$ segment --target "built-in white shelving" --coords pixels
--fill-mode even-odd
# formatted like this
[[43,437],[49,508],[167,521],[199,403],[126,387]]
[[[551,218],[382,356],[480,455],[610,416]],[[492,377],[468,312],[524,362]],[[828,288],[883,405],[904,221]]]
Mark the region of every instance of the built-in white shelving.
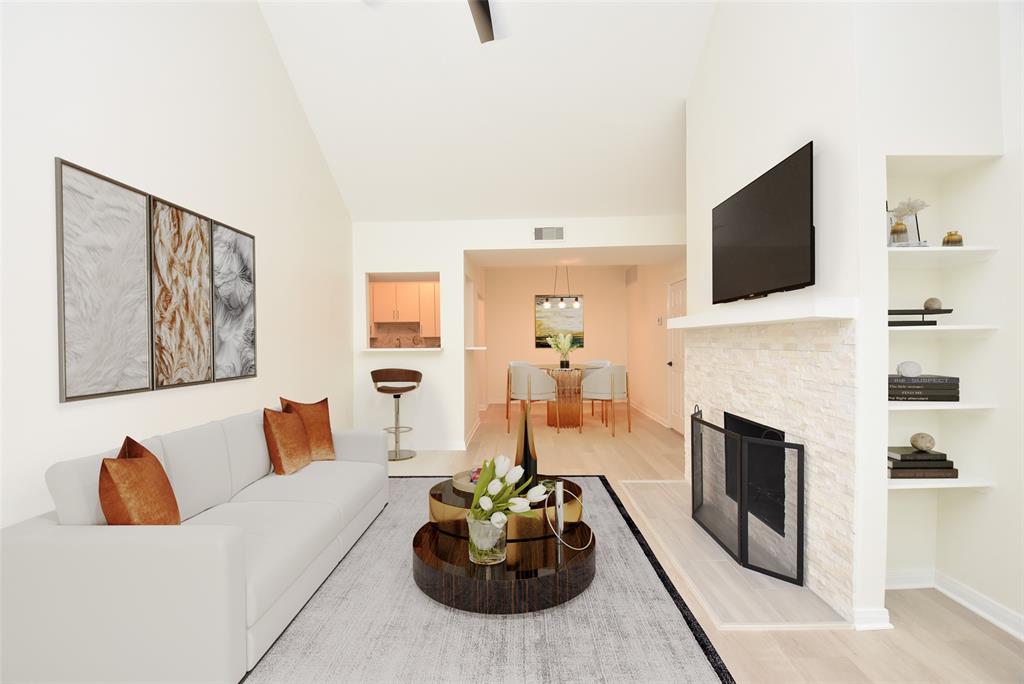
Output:
[[935,478],[931,479],[888,479],[888,490],[926,490],[949,489],[990,488],[994,486],[991,481],[977,478],[958,478],[946,479]]
[[987,261],[999,250],[995,247],[987,246],[964,246],[962,247],[892,247],[888,248],[890,266],[905,269],[939,269],[957,267]]
[[916,411],[967,411],[990,410],[995,409],[996,405],[991,403],[971,402],[902,401],[888,401],[889,412]]
[[687,316],[668,318],[667,329],[690,329],[750,325],[761,325],[820,320],[852,319],[856,317],[858,301],[853,298],[825,297],[807,297],[794,299],[773,295],[776,299],[768,298],[755,301],[740,301],[717,305],[709,311]]

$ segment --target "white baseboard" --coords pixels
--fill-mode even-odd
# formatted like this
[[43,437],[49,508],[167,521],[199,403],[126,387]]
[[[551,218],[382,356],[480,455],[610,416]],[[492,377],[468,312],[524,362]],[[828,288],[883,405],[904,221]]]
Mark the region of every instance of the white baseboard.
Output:
[[853,620],[853,628],[858,631],[894,629],[890,622],[888,609],[883,608],[875,609],[854,609]]
[[668,428],[670,427],[667,418],[659,415],[639,404],[633,402],[632,408],[664,427]]
[[944,573],[936,570],[934,587],[943,594],[1007,632],[1018,639],[1024,640],[1024,613],[1017,612]]
[[477,431],[480,427],[481,421],[477,418],[468,433],[465,439],[465,442],[461,450],[466,450],[471,442]]
[[934,568],[918,568],[887,572],[886,581],[886,589],[891,590],[908,589],[931,588],[935,587],[935,572]]

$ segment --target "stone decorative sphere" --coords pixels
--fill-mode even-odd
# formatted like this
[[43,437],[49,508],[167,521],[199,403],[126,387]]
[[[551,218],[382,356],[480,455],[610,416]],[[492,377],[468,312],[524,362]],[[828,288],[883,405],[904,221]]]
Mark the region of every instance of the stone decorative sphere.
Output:
[[936,297],[929,297],[924,301],[923,308],[926,310],[938,310],[942,308],[942,303],[940,299]]
[[910,441],[911,446],[917,450],[922,451],[929,451],[933,449],[935,445],[935,439],[929,434],[921,432],[911,436]]
[[898,364],[897,369],[898,375],[911,378],[920,376],[922,373],[922,369],[919,363],[912,361],[903,361]]

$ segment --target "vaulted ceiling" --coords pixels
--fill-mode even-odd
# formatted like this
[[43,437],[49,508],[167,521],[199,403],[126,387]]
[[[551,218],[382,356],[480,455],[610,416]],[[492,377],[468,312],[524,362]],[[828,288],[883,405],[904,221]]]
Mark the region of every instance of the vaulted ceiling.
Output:
[[676,213],[684,211],[684,99],[711,17],[712,4],[680,2],[491,2],[496,41],[480,45],[466,0],[443,2],[387,2],[366,0],[328,3],[263,3],[262,11],[354,221],[633,215]]

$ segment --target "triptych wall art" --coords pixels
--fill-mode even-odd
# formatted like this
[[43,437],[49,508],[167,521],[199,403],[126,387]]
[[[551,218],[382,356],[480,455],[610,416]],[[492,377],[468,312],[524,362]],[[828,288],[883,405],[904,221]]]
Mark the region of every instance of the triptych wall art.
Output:
[[253,236],[79,166],[56,159],[60,399],[67,401],[256,376],[255,269],[255,240]]

